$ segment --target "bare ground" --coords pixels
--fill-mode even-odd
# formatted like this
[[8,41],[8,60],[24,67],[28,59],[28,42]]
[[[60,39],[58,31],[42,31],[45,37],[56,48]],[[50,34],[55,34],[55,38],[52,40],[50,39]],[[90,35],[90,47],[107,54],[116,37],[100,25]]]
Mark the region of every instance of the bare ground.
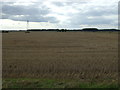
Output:
[[78,79],[82,81],[94,80],[98,80],[98,81],[102,80],[111,81],[117,81],[118,75],[118,33],[116,32],[32,32],[28,33],[22,32],[11,32],[9,33],[3,33],[3,61],[2,59],[3,65],[3,78],[24,78],[22,77],[29,78],[44,78],[71,79]]

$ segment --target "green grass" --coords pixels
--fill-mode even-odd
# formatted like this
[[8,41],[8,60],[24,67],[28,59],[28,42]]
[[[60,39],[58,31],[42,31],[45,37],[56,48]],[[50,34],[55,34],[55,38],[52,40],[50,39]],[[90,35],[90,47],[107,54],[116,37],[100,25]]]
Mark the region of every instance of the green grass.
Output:
[[7,79],[3,79],[3,88],[117,88],[117,84],[116,84],[112,82],[108,83],[102,82],[100,83],[96,82],[98,83],[94,82],[81,82],[78,80],[65,80],[49,79],[36,79],[28,78],[30,79],[26,78],[11,79],[13,78],[9,79],[11,78]]

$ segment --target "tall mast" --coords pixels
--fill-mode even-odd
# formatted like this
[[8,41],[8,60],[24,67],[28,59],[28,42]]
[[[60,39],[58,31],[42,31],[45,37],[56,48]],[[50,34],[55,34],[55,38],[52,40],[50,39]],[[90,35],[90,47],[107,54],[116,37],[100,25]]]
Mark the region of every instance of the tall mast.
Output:
[[29,27],[29,20],[27,20],[27,31]]

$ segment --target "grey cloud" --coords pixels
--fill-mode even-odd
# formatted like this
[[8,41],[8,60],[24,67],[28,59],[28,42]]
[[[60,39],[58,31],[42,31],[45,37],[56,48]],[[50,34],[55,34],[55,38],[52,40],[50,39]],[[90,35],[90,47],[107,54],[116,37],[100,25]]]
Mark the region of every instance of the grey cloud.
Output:
[[100,16],[107,15],[116,14],[117,16],[117,7],[114,6],[114,7],[100,6],[96,7],[91,7],[87,9],[89,10],[85,13],[83,13],[89,15],[94,16]]
[[57,2],[53,2],[51,3],[59,7],[70,6],[72,7],[73,5],[77,5],[76,6],[81,4],[85,4],[89,2],[84,1],[76,2],[67,1],[69,2],[65,1],[67,2],[59,2],[55,1]]
[[65,6],[64,3],[60,2],[53,2],[54,5],[61,7],[61,6]]
[[[69,13],[70,19],[69,18],[70,23],[68,23],[74,27],[74,25],[78,25],[75,27],[79,27],[79,25],[85,25],[83,24],[88,25],[97,25],[106,24],[110,25],[113,24],[117,26],[117,24],[112,22],[116,21],[116,18],[115,20],[108,18],[102,17],[105,16],[117,15],[118,11],[117,13],[117,6],[113,5],[112,7],[108,6],[93,6],[95,7],[91,6],[87,7],[83,9],[79,9],[79,12],[77,14],[71,13]],[[100,18],[96,18],[90,19],[87,17],[98,17]]]
[[[28,6],[18,5],[13,5],[13,2],[10,6],[10,4],[5,4],[2,6],[2,10],[3,16],[2,14],[2,19],[5,19],[18,20],[22,21],[29,20],[33,22],[33,21],[36,22],[47,22],[48,21],[53,22],[60,22],[54,17],[45,17],[46,15],[50,13],[49,7],[48,9],[47,7],[42,5],[40,7],[40,3],[36,3],[32,5]],[[21,15],[23,16],[20,16]],[[20,17],[17,17],[18,16]]]
[[109,24],[113,21],[112,20],[103,18],[102,17],[95,19],[88,19],[87,16],[78,16],[71,19],[72,22],[70,23],[75,25],[86,24],[91,25],[100,24]]
[[50,10],[46,9],[45,8],[44,6],[43,9],[38,9],[40,8],[33,6],[31,6],[27,7],[29,6],[24,6],[24,7],[19,5],[19,6],[14,5],[12,6],[7,5],[3,5],[2,9],[3,13],[13,15],[31,15],[38,14],[38,13],[42,15],[50,13],[49,12],[49,11]]
[[22,8],[15,6],[4,5],[2,8],[2,13],[12,15],[23,15],[24,11]]
[[54,23],[59,22],[59,21],[55,19],[57,18],[51,17],[45,17],[38,15],[30,16],[32,15],[25,15],[17,17],[17,15],[4,15],[3,14],[2,19],[9,19],[17,21],[24,21],[28,20],[32,22],[49,22],[47,21]]

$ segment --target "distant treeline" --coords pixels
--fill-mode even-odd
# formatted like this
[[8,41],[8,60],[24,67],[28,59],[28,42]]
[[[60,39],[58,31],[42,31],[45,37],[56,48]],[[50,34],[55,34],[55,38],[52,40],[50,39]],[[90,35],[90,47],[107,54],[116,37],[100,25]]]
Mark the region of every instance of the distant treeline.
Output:
[[86,28],[82,29],[75,29],[71,30],[67,29],[35,29],[21,30],[2,30],[2,33],[14,32],[18,32],[19,31],[29,33],[31,31],[52,31],[63,32],[76,31],[93,31],[91,32],[100,31],[120,31],[120,30],[116,29],[104,29],[90,28]]

